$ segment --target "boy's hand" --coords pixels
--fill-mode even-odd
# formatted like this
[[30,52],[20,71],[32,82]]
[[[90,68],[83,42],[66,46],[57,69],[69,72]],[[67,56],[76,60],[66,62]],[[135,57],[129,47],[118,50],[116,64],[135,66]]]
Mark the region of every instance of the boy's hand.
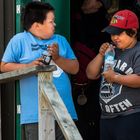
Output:
[[60,57],[59,54],[59,47],[57,43],[55,43],[50,46],[48,46],[48,49],[47,49],[49,53],[52,57],[52,58],[54,61]]
[[114,78],[116,75],[116,73],[111,69],[113,68],[109,68],[108,70],[102,73],[102,75],[108,83],[113,83],[114,82]]
[[109,46],[109,43],[103,43],[100,48],[99,53],[100,54],[103,56],[105,55],[105,53]]
[[43,59],[41,58],[39,58],[35,60],[30,63],[26,64],[28,66],[34,66],[45,65],[42,63]]

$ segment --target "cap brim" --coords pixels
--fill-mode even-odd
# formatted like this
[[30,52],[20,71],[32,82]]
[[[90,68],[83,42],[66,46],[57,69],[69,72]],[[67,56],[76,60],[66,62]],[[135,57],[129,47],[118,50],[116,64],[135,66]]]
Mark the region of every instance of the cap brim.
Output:
[[108,34],[118,35],[124,31],[125,30],[117,27],[111,26],[109,26],[105,28],[101,31],[105,32],[110,33]]

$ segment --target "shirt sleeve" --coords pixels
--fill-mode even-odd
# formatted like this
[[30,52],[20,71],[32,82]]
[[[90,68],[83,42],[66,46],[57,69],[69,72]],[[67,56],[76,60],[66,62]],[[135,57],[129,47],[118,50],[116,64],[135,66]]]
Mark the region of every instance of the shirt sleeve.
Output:
[[70,45],[66,39],[65,37],[61,36],[61,42],[63,47],[63,51],[65,48],[66,53],[65,51],[65,57],[69,59],[77,59]]
[[134,73],[140,75],[140,49],[136,51],[134,59],[134,68],[133,66]]
[[20,40],[17,40],[14,36],[9,42],[7,46],[3,56],[2,59],[3,62],[10,62],[8,63],[12,62],[19,63],[20,54],[21,54],[20,44]]

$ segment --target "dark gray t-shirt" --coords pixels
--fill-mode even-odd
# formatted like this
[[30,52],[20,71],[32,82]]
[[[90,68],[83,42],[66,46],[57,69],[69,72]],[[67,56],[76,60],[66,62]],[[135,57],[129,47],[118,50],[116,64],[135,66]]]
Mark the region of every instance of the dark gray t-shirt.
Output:
[[[102,118],[110,118],[115,117],[119,115],[129,114],[137,112],[140,112],[140,88],[132,88],[118,84],[115,83],[111,84],[107,83],[104,79],[102,79],[100,91],[100,104],[102,111]],[[136,42],[138,43],[133,48],[127,49],[123,51],[119,49],[116,48],[115,51],[115,60],[114,71],[118,73],[119,74],[125,75],[134,74],[140,75],[140,42]]]

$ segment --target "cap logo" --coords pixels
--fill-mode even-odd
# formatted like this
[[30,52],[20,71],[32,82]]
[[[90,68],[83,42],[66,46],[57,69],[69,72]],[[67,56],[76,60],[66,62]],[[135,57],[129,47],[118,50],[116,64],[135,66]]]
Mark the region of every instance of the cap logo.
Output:
[[113,17],[111,20],[110,24],[116,24],[118,22],[116,17]]
[[114,18],[121,20],[124,20],[124,17],[123,16],[115,15],[114,14]]
[[114,15],[111,20],[110,24],[114,24],[118,23],[118,20],[124,20],[124,17],[118,15]]

